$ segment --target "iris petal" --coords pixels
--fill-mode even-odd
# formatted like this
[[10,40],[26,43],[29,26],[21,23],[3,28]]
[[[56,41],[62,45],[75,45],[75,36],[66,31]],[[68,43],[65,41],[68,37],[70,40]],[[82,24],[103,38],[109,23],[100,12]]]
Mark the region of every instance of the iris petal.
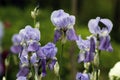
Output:
[[66,33],[67,39],[70,40],[77,40],[78,38],[78,37],[75,32],[74,29],[68,29]]

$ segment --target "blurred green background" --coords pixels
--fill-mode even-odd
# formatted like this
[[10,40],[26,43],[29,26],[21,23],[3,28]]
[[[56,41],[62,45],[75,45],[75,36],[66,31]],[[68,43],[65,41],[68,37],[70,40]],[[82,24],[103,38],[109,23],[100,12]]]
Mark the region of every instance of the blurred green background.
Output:
[[[10,50],[10,46],[12,45],[11,38],[13,34],[18,33],[20,29],[24,28],[26,25],[30,25],[33,26],[33,20],[31,17],[31,12],[38,4],[40,7],[40,13],[38,17],[40,24],[41,38],[40,42],[42,46],[46,44],[47,42],[51,42],[53,41],[54,31],[54,27],[50,20],[51,12],[57,9],[64,9],[66,13],[67,12],[76,16],[76,22],[75,27],[74,25],[77,34],[82,36],[84,39],[88,36],[90,35],[87,25],[89,20],[92,18],[97,18],[95,17],[99,16],[103,18],[109,18],[113,23],[113,29],[111,33],[111,43],[113,47],[114,51],[111,53],[106,52],[102,51],[100,58],[100,67],[101,71],[100,80],[109,80],[108,77],[108,73],[110,69],[111,68],[112,68],[115,63],[120,60],[120,36],[119,38],[120,32],[120,0],[63,0],[65,1],[59,0],[0,0],[0,19],[5,25],[5,32],[2,45],[4,50]],[[63,65],[63,72],[62,76],[64,77],[64,80],[74,80],[76,72],[81,71],[83,71],[83,65],[77,63],[77,58],[79,51],[79,50],[76,45],[75,42],[67,42],[64,46],[64,51],[62,63]],[[8,75],[8,80],[14,80],[16,79],[16,75],[18,71],[19,67],[19,63],[18,55],[15,55],[11,53],[8,57],[10,60],[10,64],[7,70],[8,70],[7,77]],[[47,69],[48,74],[47,75],[43,80],[58,80],[54,73],[48,70]],[[61,44],[59,41],[56,46],[58,47],[58,51],[57,56],[59,61],[59,55],[61,51]]]

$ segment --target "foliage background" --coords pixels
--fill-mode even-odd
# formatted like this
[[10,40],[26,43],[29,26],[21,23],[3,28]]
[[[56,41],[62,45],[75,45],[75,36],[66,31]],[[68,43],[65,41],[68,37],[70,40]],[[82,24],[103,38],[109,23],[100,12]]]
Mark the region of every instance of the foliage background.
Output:
[[[92,18],[97,18],[95,17],[99,16],[103,18],[108,18],[112,20],[114,26],[111,35],[111,40],[114,51],[112,53],[104,52],[104,50],[101,54],[100,59],[101,79],[99,80],[108,80],[108,73],[109,71],[117,61],[120,61],[120,49],[119,51],[120,45],[120,36],[119,38],[120,32],[120,0],[63,0],[65,1],[59,0],[0,0],[0,19],[5,25],[5,32],[2,45],[4,50],[8,50],[10,51],[10,46],[12,45],[11,38],[13,34],[18,33],[20,29],[24,28],[26,25],[30,25],[33,26],[33,19],[32,19],[30,14],[31,10],[33,10],[36,5],[39,5],[40,7],[40,14],[38,18],[40,22],[41,39],[40,42],[42,46],[46,44],[48,42],[52,42],[53,40],[54,31],[54,27],[50,20],[50,16],[53,10],[60,9],[64,9],[66,13],[67,12],[71,14],[75,14],[76,18],[76,26],[75,24],[76,33],[82,35],[82,36],[84,39],[88,36],[90,35],[87,25],[88,21]],[[83,65],[77,63],[77,58],[79,51],[79,50],[76,45],[75,42],[67,42],[64,47],[63,62],[63,72],[64,80],[74,80],[76,72],[79,71],[83,71]],[[10,58],[10,64],[8,68],[6,69],[8,70],[7,75],[7,80],[15,80],[16,78],[16,73],[18,72],[19,66],[19,60],[16,54],[12,54],[11,51],[10,54],[8,57],[9,60]],[[54,73],[48,70],[48,74],[47,75],[43,80],[57,80],[57,78]],[[58,51],[57,56],[59,61],[59,55],[61,51],[61,46],[60,42],[57,43]],[[70,46],[74,43],[74,47]],[[72,52],[70,51],[73,50]]]

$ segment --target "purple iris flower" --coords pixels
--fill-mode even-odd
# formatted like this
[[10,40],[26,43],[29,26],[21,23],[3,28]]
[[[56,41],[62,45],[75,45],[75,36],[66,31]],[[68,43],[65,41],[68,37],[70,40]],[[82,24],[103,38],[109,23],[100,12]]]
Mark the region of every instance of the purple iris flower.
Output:
[[33,52],[33,51],[37,51],[38,50],[40,46],[39,42],[35,41],[31,41],[27,43],[28,45],[28,46],[27,50]]
[[[95,18],[97,19],[91,19],[88,23],[89,31],[94,34],[105,35],[109,34],[111,31],[113,26],[112,22],[108,19],[100,19],[100,17]],[[101,25],[98,24],[101,23],[105,26],[102,27]]]
[[50,70],[53,70],[54,68],[54,66],[57,61],[56,59],[53,59],[49,65],[48,66]]
[[56,56],[57,50],[57,49],[54,43],[49,42],[49,44],[48,42],[45,46],[41,47],[41,49],[43,53],[46,57],[46,59],[52,59]]
[[85,62],[89,62],[93,61],[95,53],[95,42],[94,38],[91,37],[89,41],[89,39],[87,40],[82,40],[82,39],[79,35],[79,38],[76,42],[80,50],[79,57],[78,56],[78,61],[79,63],[83,61]]
[[24,76],[25,78],[28,74],[30,72],[28,67],[26,65],[25,67],[21,67],[18,73],[17,72],[17,77]]
[[84,73],[82,73],[78,72],[76,75],[76,80],[90,80],[90,78],[88,74]]
[[13,46],[11,47],[11,51],[14,53],[18,53],[21,55],[18,56],[21,56],[23,54],[31,52],[34,52],[38,50],[40,46],[39,42],[40,38],[40,31],[36,28],[32,28],[31,26],[27,25],[24,30],[23,28],[19,33],[20,34],[15,34],[12,38]]
[[[109,34],[111,31],[113,26],[112,22],[108,19],[100,19],[100,17],[95,18],[97,19],[91,19],[88,24],[89,30],[90,32],[96,35],[98,35],[98,40],[100,41],[99,48],[101,50],[102,50],[111,51],[109,52],[113,51],[110,41],[110,37]],[[103,25],[98,25],[101,23]]]
[[39,60],[38,61],[36,53],[33,53],[30,59],[30,62],[33,64],[37,63]]
[[33,28],[29,25],[28,24],[25,28],[25,29],[20,30],[20,32],[19,33],[23,40],[25,40],[27,43],[27,41],[32,40],[39,41],[40,39],[40,32],[37,28]]
[[[59,39],[61,39],[65,37],[69,40],[77,40],[77,34],[76,36],[75,31],[73,27],[75,23],[75,16],[71,15],[69,15],[69,14],[64,12],[64,10],[60,10],[62,9],[54,11],[51,15],[51,20],[54,26],[55,24],[56,28],[54,36],[54,40],[55,44]],[[67,36],[64,36],[65,35]]]
[[27,64],[31,63],[34,64],[38,62],[37,54],[35,53],[31,53],[31,54],[31,56],[29,56],[30,58],[30,62],[29,62],[28,55],[29,54],[28,51],[25,50],[27,49],[24,49],[21,55],[20,57],[19,55],[21,63],[23,64]]
[[14,34],[12,38],[13,46],[11,47],[11,51],[14,53],[20,53],[22,50],[22,46],[20,44],[22,41],[22,39],[20,35],[19,34],[15,34],[15,36]]
[[23,76],[20,76],[16,79],[19,80],[27,80],[27,78]]
[[113,51],[113,49],[110,43],[110,36],[105,36],[107,37],[100,37],[100,42],[99,49],[101,50],[105,50],[111,52]]
[[43,78],[44,77],[46,76],[46,59],[42,59],[41,61],[42,73],[41,72]]
[[39,66],[40,65],[42,69],[42,76],[43,78],[46,74],[46,68],[47,62],[49,62],[48,67],[49,65],[50,70],[52,70],[56,62],[57,61],[53,58],[56,56],[57,50],[57,49],[54,43],[48,42],[50,43],[48,43],[44,46],[43,47],[39,47],[39,50],[37,51],[37,55],[40,60]]

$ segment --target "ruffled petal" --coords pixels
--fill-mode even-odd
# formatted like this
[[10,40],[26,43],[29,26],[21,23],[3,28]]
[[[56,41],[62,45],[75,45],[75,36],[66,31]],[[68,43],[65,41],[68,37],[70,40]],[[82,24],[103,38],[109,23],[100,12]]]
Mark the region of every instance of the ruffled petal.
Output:
[[108,19],[102,19],[99,21],[106,25],[107,29],[110,34],[111,31],[113,26],[112,22]]
[[28,51],[37,51],[38,50],[40,46],[38,42],[34,41],[30,41],[32,42],[28,43]]
[[75,23],[75,17],[74,16],[70,16],[69,14],[64,12],[64,10],[60,10],[62,9],[54,11],[53,11],[51,15],[51,20],[53,24],[54,25],[59,28],[65,28],[69,26],[70,25],[74,25]]
[[46,56],[43,52],[41,48],[39,48],[39,49],[36,53],[39,58],[42,59],[46,59]]
[[88,27],[90,32],[94,34],[98,34],[100,31],[100,26],[99,28],[98,24],[100,20],[100,17],[95,18],[97,19],[91,19],[88,23]]

